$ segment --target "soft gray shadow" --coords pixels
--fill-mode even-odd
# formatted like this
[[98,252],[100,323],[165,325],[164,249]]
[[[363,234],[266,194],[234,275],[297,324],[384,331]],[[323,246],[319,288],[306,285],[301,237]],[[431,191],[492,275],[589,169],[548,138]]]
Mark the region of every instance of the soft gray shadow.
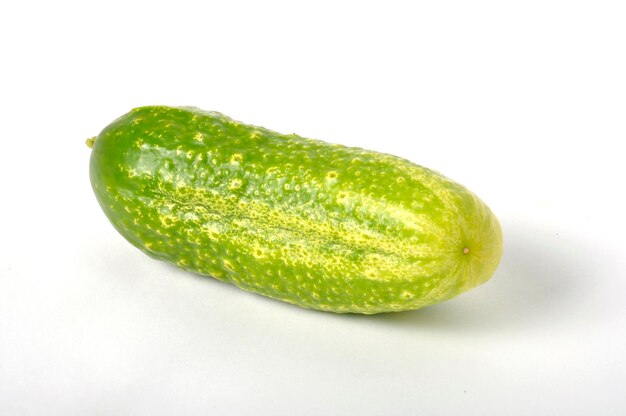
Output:
[[444,303],[415,311],[375,315],[372,319],[403,328],[434,329],[441,331],[485,331],[516,330],[546,320],[554,322],[564,319],[580,305],[580,299],[591,295],[593,288],[592,272],[585,262],[597,249],[592,244],[572,234],[571,230],[562,230],[555,226],[512,223],[503,223],[505,240],[503,257],[498,269],[492,279],[483,285]]
[[[556,325],[561,319],[567,320],[581,304],[581,298],[592,295],[594,290],[593,273],[586,260],[591,256],[599,255],[597,246],[568,230],[560,229],[556,226],[511,222],[503,223],[505,242],[504,253],[500,266],[492,279],[483,285],[444,303],[413,311],[373,315],[339,314],[309,310],[250,293],[245,296],[255,296],[259,302],[267,302],[271,308],[284,308],[284,313],[309,314],[319,314],[322,319],[339,319],[366,325],[381,325],[406,329],[459,332],[517,330],[547,320]],[[172,265],[165,265],[174,273],[186,274],[232,288],[233,296],[242,291],[235,286],[181,270]]]

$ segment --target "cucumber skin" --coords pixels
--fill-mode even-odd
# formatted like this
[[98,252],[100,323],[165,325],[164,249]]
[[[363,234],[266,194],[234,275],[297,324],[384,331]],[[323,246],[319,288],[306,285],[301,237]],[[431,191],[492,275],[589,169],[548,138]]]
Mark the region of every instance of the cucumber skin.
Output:
[[464,187],[431,170],[394,156],[277,133],[263,128],[242,124],[221,114],[190,107],[151,106],[136,108],[114,121],[98,135],[93,146],[90,164],[90,179],[98,201],[112,224],[128,241],[153,258],[165,260],[187,270],[236,284],[240,288],[308,308],[334,312],[375,313],[416,309],[450,299],[490,279],[502,256],[502,232],[499,222],[486,205]]

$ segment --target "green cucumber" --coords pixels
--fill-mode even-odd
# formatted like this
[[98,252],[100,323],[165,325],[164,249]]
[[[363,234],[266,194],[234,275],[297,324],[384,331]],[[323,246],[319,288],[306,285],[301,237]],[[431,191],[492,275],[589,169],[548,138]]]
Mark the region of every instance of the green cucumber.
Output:
[[395,156],[279,133],[235,121],[221,114],[188,107],[153,106],[136,108],[111,123],[97,137],[87,141],[91,148],[90,181],[99,203],[114,227],[132,244],[153,258],[168,261],[186,270],[230,282],[243,289],[308,308],[334,312],[373,313],[416,309],[446,300],[486,282],[495,271],[502,254],[502,233],[500,224],[488,207],[470,191],[436,172]]

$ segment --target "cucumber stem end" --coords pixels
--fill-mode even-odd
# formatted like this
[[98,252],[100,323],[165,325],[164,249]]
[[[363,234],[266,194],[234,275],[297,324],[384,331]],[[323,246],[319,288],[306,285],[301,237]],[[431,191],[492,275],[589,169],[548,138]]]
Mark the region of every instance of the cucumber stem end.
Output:
[[90,138],[85,141],[86,144],[90,149],[93,148],[94,143],[95,143],[96,138],[95,136]]

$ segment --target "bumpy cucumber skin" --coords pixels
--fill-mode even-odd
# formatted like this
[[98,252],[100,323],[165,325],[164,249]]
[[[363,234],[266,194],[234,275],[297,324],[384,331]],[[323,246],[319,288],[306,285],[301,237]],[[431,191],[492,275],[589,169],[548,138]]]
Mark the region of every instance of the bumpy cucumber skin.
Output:
[[173,263],[184,269],[232,283],[244,289],[304,307],[327,311],[367,314],[416,309],[446,300],[485,282],[493,275],[502,255],[502,231],[497,219],[485,204],[464,187],[435,172],[394,156],[279,133],[240,123],[221,114],[188,107],[149,106],[134,109],[107,126],[94,141],[90,165],[91,182],[99,203],[113,225],[128,241],[152,257]]

